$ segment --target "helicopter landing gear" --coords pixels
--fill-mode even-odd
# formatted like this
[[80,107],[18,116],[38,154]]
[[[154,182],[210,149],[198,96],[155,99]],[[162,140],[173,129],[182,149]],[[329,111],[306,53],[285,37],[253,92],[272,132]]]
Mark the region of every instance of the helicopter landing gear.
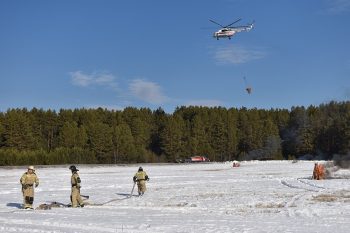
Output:
[[231,37],[227,37],[229,38],[230,41],[231,39]]

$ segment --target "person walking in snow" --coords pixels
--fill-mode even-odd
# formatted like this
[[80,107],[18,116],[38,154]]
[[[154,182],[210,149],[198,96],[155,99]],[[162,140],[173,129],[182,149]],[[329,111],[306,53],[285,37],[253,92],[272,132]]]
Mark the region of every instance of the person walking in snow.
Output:
[[149,181],[149,178],[145,171],[144,172],[142,167],[139,167],[138,172],[134,175],[133,179],[134,183],[137,183],[138,188],[138,192],[139,196],[141,196],[145,193],[146,189],[146,181]]
[[35,172],[34,166],[29,166],[27,172],[26,172],[21,176],[20,180],[21,186],[22,184],[23,204],[23,208],[26,209],[33,209],[34,195],[34,187],[32,186],[38,187],[39,183],[39,180]]
[[73,165],[72,165],[68,168],[70,169],[72,173],[71,180],[71,197],[70,195],[71,200],[71,204],[73,208],[74,208],[78,207],[78,203],[80,207],[84,207],[84,204],[80,194],[81,184],[81,180],[78,173],[76,172],[80,171]]

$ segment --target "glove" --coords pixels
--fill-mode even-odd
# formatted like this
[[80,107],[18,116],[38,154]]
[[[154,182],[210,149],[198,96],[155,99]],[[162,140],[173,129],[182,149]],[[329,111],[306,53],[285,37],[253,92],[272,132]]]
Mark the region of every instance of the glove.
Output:
[[22,188],[25,189],[27,189],[28,186],[26,184],[22,184]]
[[37,183],[36,182],[35,187],[38,187],[39,184]]
[[137,179],[134,175],[133,179],[134,183],[138,180]]

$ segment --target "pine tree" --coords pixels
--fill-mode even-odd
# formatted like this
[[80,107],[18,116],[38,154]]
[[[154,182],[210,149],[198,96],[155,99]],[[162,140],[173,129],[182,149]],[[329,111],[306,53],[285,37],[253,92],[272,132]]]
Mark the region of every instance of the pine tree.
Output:
[[237,126],[238,118],[238,113],[236,109],[229,109],[227,113],[227,151],[228,157],[224,160],[228,160],[232,161],[233,159],[237,160],[238,158],[238,130]]
[[244,156],[250,151],[254,149],[253,142],[253,130],[251,122],[249,122],[247,115],[247,113],[245,109],[241,109],[239,113],[238,124],[238,138],[239,142],[238,147],[240,153],[240,157]]
[[61,147],[72,148],[77,147],[82,148],[86,147],[88,137],[84,126],[78,127],[78,126],[77,122],[65,122],[63,126],[60,131],[59,139],[59,143]]
[[227,129],[223,121],[219,115],[215,115],[215,117],[211,120],[212,124],[210,128],[210,144],[212,148],[214,153],[209,160],[214,161],[223,161],[226,154],[227,142]]
[[213,151],[211,146],[209,142],[209,125],[206,125],[205,120],[205,114],[201,114],[200,116],[199,114],[194,116],[191,122],[191,136],[190,140],[191,156],[196,155],[207,156],[212,155]]
[[150,147],[153,152],[159,156],[163,154],[164,154],[164,152],[162,146],[162,135],[167,123],[168,123],[168,118],[169,118],[165,112],[162,108],[158,108],[157,110],[153,112],[153,118],[154,118],[152,123],[153,127],[152,126],[151,140]]
[[30,149],[35,149],[35,143],[33,139],[33,134],[27,113],[28,113],[26,109],[14,109],[7,111],[4,120],[4,131],[3,135],[4,139],[4,147],[11,148],[15,148],[19,150]]
[[120,162],[132,162],[136,160],[136,151],[134,143],[134,139],[131,132],[130,128],[126,123],[122,123],[114,127],[113,135],[114,155],[114,157],[115,163]]
[[144,154],[146,152],[150,145],[151,140],[152,124],[152,112],[148,109],[142,109],[138,110],[135,108],[126,108],[123,113],[123,117],[124,121],[128,124],[131,130],[135,143],[136,148],[139,152],[140,153]]
[[183,135],[183,131],[184,125],[182,119],[178,116],[175,116],[168,118],[164,127],[164,128],[161,133],[160,138],[161,144],[161,148],[166,157],[167,161],[172,162],[174,162],[180,159],[184,159],[183,156],[183,140],[182,142]]
[[87,127],[87,131],[90,148],[96,155],[99,162],[106,163],[110,163],[115,160],[114,159],[113,150],[112,131],[111,127],[106,124],[99,122],[97,122],[88,126]]

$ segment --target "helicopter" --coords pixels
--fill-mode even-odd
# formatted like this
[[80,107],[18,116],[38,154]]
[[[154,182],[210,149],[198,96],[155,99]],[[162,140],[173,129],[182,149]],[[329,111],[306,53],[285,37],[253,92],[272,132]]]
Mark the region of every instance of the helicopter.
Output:
[[230,26],[240,21],[242,19],[239,19],[232,23],[228,25],[224,26],[210,19],[209,20],[209,21],[222,27],[221,29],[215,32],[214,31],[213,37],[219,40],[219,38],[223,38],[228,37],[230,40],[235,33],[245,31],[249,31],[253,28],[254,24],[254,21],[250,24],[243,26],[235,26],[237,27]]

